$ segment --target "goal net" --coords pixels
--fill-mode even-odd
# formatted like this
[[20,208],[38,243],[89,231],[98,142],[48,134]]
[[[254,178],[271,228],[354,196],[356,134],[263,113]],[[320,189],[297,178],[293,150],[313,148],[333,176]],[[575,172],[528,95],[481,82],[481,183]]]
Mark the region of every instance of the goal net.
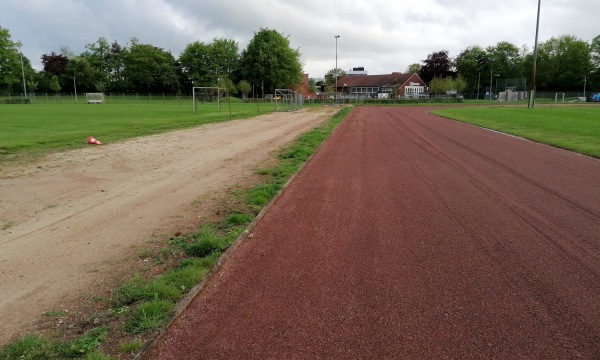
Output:
[[86,93],[86,100],[88,104],[102,104],[105,100],[105,98],[104,93]]
[[288,89],[276,89],[273,99],[277,111],[292,111],[300,109],[304,103],[304,96],[295,92],[295,91]]
[[225,89],[217,87],[193,87],[193,113],[196,113],[198,106],[207,105],[216,106],[218,111],[220,111],[221,102],[222,102],[225,91]]

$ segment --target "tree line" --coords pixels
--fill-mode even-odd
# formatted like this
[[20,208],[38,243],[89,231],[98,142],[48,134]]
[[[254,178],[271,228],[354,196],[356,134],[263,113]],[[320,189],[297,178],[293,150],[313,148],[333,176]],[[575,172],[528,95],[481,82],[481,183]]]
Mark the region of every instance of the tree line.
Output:
[[[0,27],[0,93],[23,93],[23,76],[28,92],[105,92],[167,93],[188,94],[192,86],[219,86],[234,94],[239,92],[245,97],[251,90],[253,85],[262,93],[273,93],[275,88],[287,88],[300,82],[302,70],[299,50],[291,48],[288,38],[275,30],[262,28],[254,34],[246,49],[240,50],[237,42],[222,38],[214,39],[209,43],[196,41],[187,45],[178,58],[169,51],[150,44],[144,44],[133,37],[125,46],[116,41],[111,43],[102,37],[86,46],[82,54],[74,54],[66,46],[41,56],[43,70],[37,71],[32,68],[30,60],[20,53],[20,44],[12,41],[9,30]],[[484,48],[478,45],[469,46],[453,58],[444,50],[433,52],[421,63],[412,64],[406,69],[406,73],[418,73],[426,83],[440,89],[461,87],[463,92],[477,93],[480,88],[485,92],[498,79],[523,79],[522,84],[529,89],[532,83],[533,53],[524,46],[520,48],[507,41]],[[580,91],[585,85],[589,91],[600,91],[600,34],[589,43],[569,34],[541,42],[538,47],[536,86],[538,91]],[[325,75],[324,81],[317,83],[332,91],[336,79],[346,74],[340,69],[331,69]],[[313,80],[311,90],[316,91]],[[447,78],[453,81],[440,81]]]
[[[507,86],[520,88],[528,91],[533,83],[533,62],[534,54],[525,46],[520,48],[508,42],[500,42],[495,45],[484,48],[477,45],[470,46],[460,52],[455,58],[451,58],[447,50],[430,53],[421,64],[416,63],[408,66],[405,72],[416,73],[428,84],[436,84],[436,88],[444,88],[444,83],[440,79],[457,79],[464,92],[477,93],[481,88],[483,93],[491,86],[495,91],[497,79],[506,80],[497,85],[501,91]],[[562,35],[538,44],[536,79],[536,90],[541,91],[581,91],[585,88],[589,91],[600,91],[600,34],[589,43],[570,35]],[[507,79],[514,81],[509,83]]]
[[21,44],[12,41],[9,30],[0,27],[0,93],[23,93],[23,76],[28,93],[37,92],[91,92],[170,93],[182,95],[190,93],[192,86],[219,86],[234,94],[241,92],[245,97],[255,84],[263,93],[273,93],[276,88],[287,88],[299,82],[302,74],[302,66],[299,49],[290,48],[289,38],[274,30],[263,28],[256,32],[246,48],[240,51],[237,42],[229,39],[213,39],[211,43],[197,42],[189,43],[177,59],[170,51],[148,44],[144,44],[134,37],[125,46],[116,41],[111,43],[102,37],[95,42],[86,45],[84,53],[74,54],[66,46],[41,56],[43,70],[37,71],[31,67],[31,63],[20,51]]

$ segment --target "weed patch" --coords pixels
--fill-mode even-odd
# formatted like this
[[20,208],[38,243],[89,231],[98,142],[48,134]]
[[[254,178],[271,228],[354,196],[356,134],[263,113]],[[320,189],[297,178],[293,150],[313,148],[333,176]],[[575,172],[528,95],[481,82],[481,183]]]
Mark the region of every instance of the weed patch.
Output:
[[126,322],[124,326],[124,331],[131,333],[146,333],[158,329],[168,321],[170,313],[174,306],[172,302],[161,300],[152,301],[140,304],[133,313],[131,319]]

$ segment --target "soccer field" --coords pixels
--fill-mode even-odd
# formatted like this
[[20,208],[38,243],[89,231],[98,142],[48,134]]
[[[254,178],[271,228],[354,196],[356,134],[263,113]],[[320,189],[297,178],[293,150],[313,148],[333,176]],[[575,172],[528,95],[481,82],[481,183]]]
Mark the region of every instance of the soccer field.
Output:
[[7,105],[0,106],[0,160],[8,155],[26,153],[37,153],[52,150],[75,148],[85,146],[88,136],[94,136],[105,144],[123,139],[202,125],[210,123],[250,117],[275,111],[274,105],[267,103],[245,103],[237,102],[231,104],[231,116],[228,102],[222,103],[219,109],[216,103],[202,104],[198,105],[196,115],[192,111],[191,102],[174,103],[110,104],[95,105],[83,104],[53,104]]
[[432,113],[438,115],[487,128],[496,130],[565,149],[600,158],[600,106],[582,106],[564,107],[539,107],[532,109],[524,107],[483,107],[455,108],[431,111]]

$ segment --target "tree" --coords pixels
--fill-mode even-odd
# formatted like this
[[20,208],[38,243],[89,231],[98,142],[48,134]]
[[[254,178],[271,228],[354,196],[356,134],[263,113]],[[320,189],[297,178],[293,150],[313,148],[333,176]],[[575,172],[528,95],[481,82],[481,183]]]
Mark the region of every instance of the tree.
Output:
[[297,83],[302,74],[302,64],[300,61],[300,53],[298,49],[291,49],[289,39],[278,32],[270,29],[261,28],[254,36],[249,43],[247,48],[242,53],[240,63],[240,75],[252,83],[259,84],[263,82],[267,91],[273,93],[276,88],[287,88]]
[[444,78],[447,77],[455,77],[455,70],[454,72],[455,65],[448,55],[448,51],[444,50],[429,54],[426,60],[423,60],[424,65],[420,68],[419,75],[424,82],[428,83],[436,77]]
[[[102,80],[104,76],[101,72],[94,69],[86,58],[76,57],[69,61],[66,70],[67,77],[69,81],[64,83],[75,86],[76,82],[77,89],[81,92],[92,92],[99,91],[97,86],[100,82],[100,87],[102,87]],[[71,85],[67,88],[71,89]]]
[[346,72],[339,68],[332,68],[326,73],[325,78],[325,84],[327,88],[330,88],[335,89],[335,86],[336,78],[338,79],[342,77],[346,76]]
[[420,65],[422,64],[415,63],[413,64],[408,65],[406,72],[408,74],[418,74],[420,71],[422,66]]
[[61,89],[61,87],[57,76],[56,75],[52,75],[50,84],[50,88],[53,92],[58,93]]
[[214,39],[211,44],[206,44],[202,42],[195,42],[187,45],[179,59],[183,72],[188,78],[192,80],[195,86],[215,86],[221,77],[233,78],[234,73],[237,69],[239,61],[238,46],[236,41],[225,39]]
[[244,100],[245,100],[252,89],[252,88],[251,84],[247,81],[245,80],[241,80],[238,84],[238,88],[242,94]]
[[20,53],[18,48],[19,44],[12,41],[10,33],[8,29],[5,29],[0,26],[0,92],[10,92],[15,85],[19,83],[21,78]]
[[154,92],[175,92],[178,84],[178,77],[176,71],[176,63],[174,57],[168,52],[148,44],[140,44],[134,39],[132,39],[132,44],[129,50],[124,57],[124,62],[125,66],[123,74],[129,86],[131,91],[147,93]]
[[51,75],[55,75],[60,76],[66,72],[66,68],[69,62],[69,58],[64,55],[60,54],[56,54],[54,51],[49,54],[43,54],[41,58],[43,66],[43,71]]
[[523,58],[521,54],[521,50],[516,46],[508,42],[500,42],[494,46],[491,46],[486,49],[487,56],[492,63],[492,71],[500,76],[504,78],[513,78],[520,77],[523,72]]
[[[565,91],[575,91],[582,90],[584,77],[593,69],[590,47],[588,43],[570,35],[564,35],[558,38],[552,38],[538,45],[538,54],[536,86],[538,90]],[[531,57],[528,61],[528,67],[532,62]]]
[[188,44],[179,59],[182,66],[183,73],[197,86],[212,86],[216,84],[217,78],[212,76],[211,77],[209,62],[210,64],[210,52],[209,45],[199,42],[193,42],[195,43]]
[[105,87],[105,84],[110,82],[110,78],[114,71],[114,59],[115,54],[111,51],[111,45],[104,37],[100,37],[95,43],[90,43],[85,46],[87,50],[80,55],[81,59],[86,61],[95,72],[95,83],[100,86],[95,86],[96,88],[101,87]]
[[600,91],[600,34],[591,41],[590,48],[590,56],[591,68],[589,74],[587,78],[587,88],[591,91]]
[[489,66],[490,61],[488,55],[480,46],[475,45],[465,49],[457,56],[455,61],[457,73],[460,76],[466,81],[467,85],[466,89],[471,92],[476,92],[478,91],[477,87],[490,71]]
[[237,94],[238,89],[235,85],[232,80],[227,77],[220,77],[217,84],[218,87],[224,89],[227,93],[229,97],[233,94]]
[[468,85],[468,83],[465,78],[460,75],[458,75],[453,81],[453,89],[457,91],[458,94],[462,94],[467,87]]

